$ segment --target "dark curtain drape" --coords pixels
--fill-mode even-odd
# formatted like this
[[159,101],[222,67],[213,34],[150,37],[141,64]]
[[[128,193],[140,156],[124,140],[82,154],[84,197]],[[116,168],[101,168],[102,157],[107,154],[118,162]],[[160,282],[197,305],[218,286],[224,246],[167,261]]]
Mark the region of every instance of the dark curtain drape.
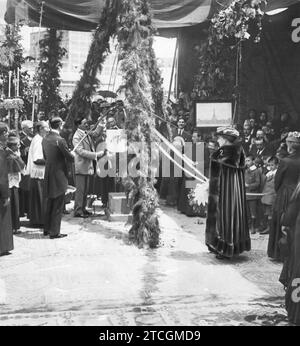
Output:
[[[291,6],[288,10],[273,16],[266,16],[264,21],[262,37],[260,45],[248,42],[244,43],[242,53],[242,62],[240,88],[241,100],[239,111],[239,117],[240,121],[245,119],[249,110],[253,108],[259,112],[261,110],[267,110],[271,118],[277,120],[281,112],[289,112],[295,123],[299,123],[300,107],[300,99],[299,95],[300,87],[300,42],[293,41],[292,33],[297,27],[292,27],[292,23],[295,18],[300,18],[300,5]],[[299,41],[300,41],[300,31],[299,33]]]

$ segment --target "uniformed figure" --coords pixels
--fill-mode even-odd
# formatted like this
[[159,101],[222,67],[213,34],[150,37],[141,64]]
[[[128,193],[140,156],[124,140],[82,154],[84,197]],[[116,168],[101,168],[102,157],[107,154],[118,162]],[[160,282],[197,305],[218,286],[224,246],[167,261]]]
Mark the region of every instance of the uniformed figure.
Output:
[[50,235],[50,239],[62,238],[68,235],[60,233],[61,224],[61,220],[64,208],[65,193],[67,190],[68,185],[67,172],[67,162],[73,162],[74,158],[74,154],[71,153],[68,148],[66,142],[60,135],[60,131],[63,125],[62,119],[58,117],[55,117],[50,121],[51,131],[42,141],[43,152],[46,163],[45,168],[45,175],[44,190],[46,201],[46,206],[44,230],[44,235]]

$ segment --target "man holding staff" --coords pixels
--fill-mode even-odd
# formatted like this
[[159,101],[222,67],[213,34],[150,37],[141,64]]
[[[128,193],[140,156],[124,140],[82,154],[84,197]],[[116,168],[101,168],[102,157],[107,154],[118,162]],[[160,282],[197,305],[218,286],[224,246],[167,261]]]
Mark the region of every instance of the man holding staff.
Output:
[[80,117],[75,120],[75,125],[77,129],[73,137],[73,142],[75,158],[75,173],[76,189],[75,196],[74,217],[81,218],[86,218],[91,214],[86,209],[87,202],[88,188],[90,184],[90,178],[93,178],[95,171],[95,167],[96,161],[102,157],[106,153],[103,151],[96,152],[94,142],[94,140],[102,134],[103,129],[99,122],[95,130],[88,132],[89,126],[87,119],[83,117]]

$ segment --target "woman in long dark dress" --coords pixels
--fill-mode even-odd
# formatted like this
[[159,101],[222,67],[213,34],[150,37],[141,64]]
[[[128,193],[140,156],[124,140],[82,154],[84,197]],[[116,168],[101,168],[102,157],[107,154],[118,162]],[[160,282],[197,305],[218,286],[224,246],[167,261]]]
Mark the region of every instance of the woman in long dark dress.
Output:
[[13,237],[11,221],[11,215],[9,193],[8,173],[7,162],[7,154],[5,148],[7,143],[8,135],[8,129],[6,124],[0,122],[0,179],[0,256],[9,254],[9,251],[13,250]]
[[268,246],[268,256],[274,260],[283,261],[283,257],[280,252],[279,241],[282,236],[281,229],[281,219],[283,214],[286,210],[292,195],[297,185],[300,174],[300,139],[297,135],[297,131],[289,134],[286,140],[289,155],[281,160],[275,178],[275,187],[276,197],[274,205],[271,225]]
[[210,173],[209,194],[206,227],[206,244],[211,252],[216,253],[218,259],[227,258],[231,258],[251,249],[251,243],[247,219],[246,195],[244,171],[245,173],[245,155],[239,139],[239,132],[233,128],[229,127],[217,128],[218,143],[220,148],[211,155]]
[[294,324],[300,325],[300,183],[299,183],[284,214],[282,218],[282,231],[287,234],[287,256],[286,256],[282,272],[280,277],[280,281],[284,286],[286,290],[285,301],[289,321]]

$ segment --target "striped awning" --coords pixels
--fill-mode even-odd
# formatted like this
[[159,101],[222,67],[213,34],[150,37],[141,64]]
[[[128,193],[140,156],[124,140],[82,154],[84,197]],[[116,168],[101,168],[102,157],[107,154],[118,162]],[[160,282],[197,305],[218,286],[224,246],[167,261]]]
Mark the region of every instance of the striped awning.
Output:
[[[63,30],[71,30],[86,31],[94,29],[96,27],[106,0],[44,0],[44,10],[42,27],[50,27]],[[157,28],[177,28],[196,25],[205,21],[221,8],[226,7],[232,0],[149,0],[153,11],[154,22]],[[7,23],[13,23],[16,21],[21,20],[30,26],[38,26],[40,14],[39,10],[40,8],[41,0],[7,0],[7,7],[5,18]],[[299,2],[300,0],[268,0],[266,11],[275,10],[279,8],[284,8]]]

